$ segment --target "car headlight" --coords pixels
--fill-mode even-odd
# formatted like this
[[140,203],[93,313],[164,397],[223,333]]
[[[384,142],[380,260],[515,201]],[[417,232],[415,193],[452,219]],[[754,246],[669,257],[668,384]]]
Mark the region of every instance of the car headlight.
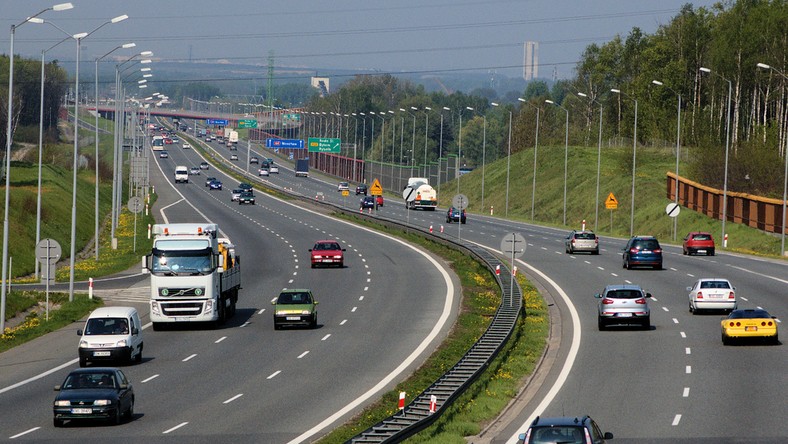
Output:
[[80,348],[87,348],[89,345],[87,340],[80,340],[79,345]]
[[125,339],[118,341],[116,345],[118,347],[126,347],[127,345],[127,340]]
[[205,313],[209,313],[213,311],[213,300],[207,300],[205,304]]
[[151,310],[153,314],[159,315],[160,313],[159,306],[158,302],[154,301],[151,301]]
[[316,259],[320,259],[323,257],[320,255],[314,255],[313,258]]
[[303,315],[308,315],[312,313],[308,310],[304,310],[300,313]]
[[111,400],[103,399],[98,399],[100,400],[95,400],[93,403],[93,405],[98,406],[105,406],[110,405],[112,404]]
[[68,400],[56,400],[53,404],[57,407],[67,407],[71,405],[70,401]]
[[341,259],[342,257],[342,255],[335,255],[334,258],[337,259]]

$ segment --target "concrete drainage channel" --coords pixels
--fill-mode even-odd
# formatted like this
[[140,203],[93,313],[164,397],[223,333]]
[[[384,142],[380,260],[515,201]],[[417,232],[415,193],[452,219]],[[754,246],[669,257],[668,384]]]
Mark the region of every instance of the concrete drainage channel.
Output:
[[[514,286],[510,289],[510,271],[507,265],[489,251],[476,245],[451,239],[445,236],[400,221],[378,216],[366,215],[326,202],[317,202],[312,198],[267,183],[265,186],[287,195],[324,207],[330,207],[337,211],[353,216],[366,218],[390,227],[420,232],[423,236],[471,254],[484,263],[492,273],[501,289],[501,302],[492,321],[483,335],[454,366],[398,413],[378,423],[351,439],[347,443],[390,443],[399,442],[417,433],[435,422],[487,367],[505,345],[514,329],[522,309],[522,290],[514,279]],[[246,176],[245,172],[234,165],[226,165],[255,184],[260,180],[255,176]],[[429,411],[433,395],[436,399],[434,412]],[[500,265],[501,275],[495,275],[495,270]]]

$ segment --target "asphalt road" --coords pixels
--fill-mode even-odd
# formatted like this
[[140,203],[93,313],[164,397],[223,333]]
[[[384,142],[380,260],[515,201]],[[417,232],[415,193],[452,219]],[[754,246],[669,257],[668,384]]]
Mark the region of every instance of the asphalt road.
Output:
[[[230,181],[224,176],[225,190],[211,192],[204,184],[205,171],[187,184],[169,185],[175,164],[199,164],[195,150],[170,150],[170,159],[155,159],[162,169],[152,165],[150,171],[159,196],[157,207],[169,223],[206,220],[218,223],[223,233],[233,241],[241,258],[243,288],[236,316],[221,329],[185,327],[160,333],[145,329],[145,359],[141,365],[122,366],[134,385],[137,399],[134,420],[119,426],[97,427],[81,424],[54,429],[51,418],[52,387],[61,382],[69,370],[76,367],[77,323],[25,345],[0,355],[0,440],[76,442],[116,440],[131,442],[166,440],[184,442],[297,442],[313,440],[359,411],[419,365],[444,338],[458,307],[458,281],[439,260],[398,240],[329,217],[301,206],[257,193],[257,205],[241,206],[230,200]],[[274,330],[270,302],[281,288],[311,287],[320,303],[317,329]],[[145,323],[149,321],[144,276],[96,283],[97,293],[107,296],[111,303],[137,306]],[[347,249],[344,269],[310,269],[308,250],[317,239],[337,239]]]
[[[561,323],[554,326],[549,349],[537,380],[527,389],[505,416],[483,432],[476,442],[512,443],[537,414],[548,416],[591,415],[605,431],[613,432],[617,443],[785,442],[788,437],[788,404],[783,401],[788,394],[788,355],[783,346],[755,344],[723,346],[720,339],[720,320],[724,315],[719,313],[689,314],[686,287],[701,277],[725,277],[735,285],[740,308],[762,307],[780,319],[788,306],[788,266],[787,262],[729,253],[718,247],[716,256],[683,256],[680,247],[664,244],[664,271],[622,269],[621,251],[626,239],[602,238],[600,256],[564,253],[564,241],[567,231],[496,219],[485,215],[468,215],[467,225],[446,224],[444,212],[405,211],[402,199],[389,195],[379,215],[408,221],[424,228],[432,226],[436,234],[466,239],[497,250],[505,233],[520,232],[528,241],[527,251],[518,266],[543,292],[551,307],[552,317]],[[597,300],[592,297],[607,284],[637,283],[653,294],[650,330],[615,328],[600,333],[596,325]],[[351,182],[351,196],[343,198],[336,190],[337,182],[312,172],[310,179],[294,178],[291,170],[283,168],[281,174],[265,178],[267,182],[311,196],[321,194],[325,200],[352,208],[358,207]],[[239,168],[245,168],[246,150],[239,148]],[[256,150],[252,155],[268,158],[272,153]],[[214,147],[219,156],[225,156],[226,147]],[[454,194],[457,190],[442,190]]]

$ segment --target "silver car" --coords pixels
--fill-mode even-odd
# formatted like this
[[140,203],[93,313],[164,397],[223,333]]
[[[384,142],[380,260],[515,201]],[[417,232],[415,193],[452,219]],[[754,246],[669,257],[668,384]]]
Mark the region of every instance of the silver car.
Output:
[[689,302],[689,311],[695,315],[701,310],[717,310],[732,311],[737,308],[737,302],[735,294],[735,288],[727,279],[719,278],[700,278],[691,287],[687,287]]
[[599,299],[598,306],[598,327],[600,331],[605,329],[608,325],[638,325],[645,329],[650,329],[650,310],[648,304],[648,300],[652,295],[643,291],[639,285],[626,285],[607,285],[601,294],[595,294],[595,298]]
[[599,245],[597,236],[591,230],[573,230],[565,239],[565,252],[568,254],[574,254],[575,252],[582,251],[589,252],[594,255],[599,255]]

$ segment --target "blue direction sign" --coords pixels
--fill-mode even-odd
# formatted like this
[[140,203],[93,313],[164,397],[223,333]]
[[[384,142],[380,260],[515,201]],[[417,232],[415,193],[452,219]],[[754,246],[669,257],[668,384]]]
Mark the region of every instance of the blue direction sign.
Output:
[[308,138],[308,152],[334,153],[341,153],[341,139],[337,138]]
[[269,148],[282,149],[286,148],[293,149],[304,149],[304,141],[301,139],[277,139],[267,138],[266,141],[266,147]]
[[210,125],[214,125],[227,126],[230,122],[226,119],[206,119],[206,124]]

